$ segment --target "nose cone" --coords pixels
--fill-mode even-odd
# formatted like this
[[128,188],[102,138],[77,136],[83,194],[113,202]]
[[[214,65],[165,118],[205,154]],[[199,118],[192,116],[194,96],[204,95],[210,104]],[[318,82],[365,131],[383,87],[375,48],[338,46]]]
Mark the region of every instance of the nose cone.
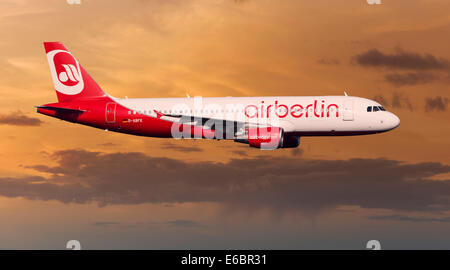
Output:
[[386,122],[386,124],[389,130],[393,129],[399,126],[400,124],[400,120],[395,114],[391,113],[389,113],[388,118]]

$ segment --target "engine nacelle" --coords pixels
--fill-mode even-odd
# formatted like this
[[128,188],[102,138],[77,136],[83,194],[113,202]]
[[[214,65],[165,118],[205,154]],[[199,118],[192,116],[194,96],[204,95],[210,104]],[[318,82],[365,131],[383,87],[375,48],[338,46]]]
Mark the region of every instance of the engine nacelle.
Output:
[[281,148],[297,148],[300,144],[300,136],[290,135],[284,135],[283,144]]
[[247,129],[245,133],[235,139],[236,142],[245,143],[252,147],[259,148],[265,150],[273,150],[279,148],[297,148],[300,144],[300,136],[290,135],[284,134],[283,129],[278,127],[262,127],[260,128],[253,128]]
[[279,148],[283,146],[284,135],[283,129],[278,127],[262,127],[260,128],[251,128],[247,129],[245,135],[239,138],[235,139],[236,142],[247,143],[252,147],[259,148],[265,150],[273,150]]

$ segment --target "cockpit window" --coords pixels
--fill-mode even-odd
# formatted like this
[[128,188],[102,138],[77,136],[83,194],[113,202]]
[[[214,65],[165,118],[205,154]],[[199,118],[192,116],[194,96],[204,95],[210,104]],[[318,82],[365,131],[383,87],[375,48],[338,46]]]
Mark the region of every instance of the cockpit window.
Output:
[[384,107],[380,106],[368,106],[367,108],[367,112],[373,112],[382,111],[386,111],[386,109]]

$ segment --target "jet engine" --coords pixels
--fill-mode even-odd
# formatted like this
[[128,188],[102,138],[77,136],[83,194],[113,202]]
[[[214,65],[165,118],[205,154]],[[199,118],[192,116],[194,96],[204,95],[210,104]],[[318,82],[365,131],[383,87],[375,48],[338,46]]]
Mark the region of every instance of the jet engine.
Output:
[[286,134],[284,135],[283,144],[281,148],[297,148],[300,144],[300,136],[290,135],[286,135]]
[[237,142],[249,144],[249,146],[266,150],[273,150],[279,148],[294,148],[299,146],[300,142],[300,136],[288,135],[284,134],[283,129],[278,127],[260,127],[258,128],[250,128],[245,131],[245,133],[237,137],[235,140]]

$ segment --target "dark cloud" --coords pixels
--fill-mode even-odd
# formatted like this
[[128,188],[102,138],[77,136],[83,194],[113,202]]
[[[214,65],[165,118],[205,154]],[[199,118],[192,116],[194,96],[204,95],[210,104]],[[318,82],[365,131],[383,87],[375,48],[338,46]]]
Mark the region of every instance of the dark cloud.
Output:
[[106,227],[111,226],[118,225],[122,224],[120,222],[108,221],[98,221],[100,222],[96,222],[92,223],[93,226]]
[[248,155],[247,151],[241,150],[234,150],[231,152],[239,156],[245,157],[249,156]]
[[430,73],[420,72],[408,72],[410,73],[399,74],[401,73],[396,73],[386,74],[385,76],[385,80],[390,83],[396,86],[402,86],[413,85],[424,84],[432,82],[438,79],[439,79],[439,77],[435,75]]
[[32,117],[30,117],[26,115],[22,112],[20,111],[16,111],[18,112],[12,112],[8,114],[0,115],[0,125],[4,125],[23,126],[39,126],[44,122],[40,120],[40,119]]
[[403,94],[396,92],[392,93],[392,94],[390,98],[388,98],[380,94],[375,96],[373,99],[378,102],[384,106],[392,108],[405,108],[413,112],[414,108],[414,107],[410,101],[409,98],[405,97]]
[[0,195],[8,197],[20,197],[39,200],[56,200],[66,203],[82,203],[95,202],[100,205],[119,204],[202,202],[216,202],[240,208],[266,208],[280,210],[295,210],[314,211],[344,205],[355,205],[365,208],[376,208],[414,210],[435,210],[450,209],[450,180],[434,181],[428,179],[438,174],[450,172],[450,166],[439,163],[428,163],[406,164],[394,160],[380,159],[320,160],[310,160],[298,158],[266,157],[233,159],[227,163],[205,162],[186,162],[174,159],[151,157],[141,153],[103,153],[80,150],[65,150],[52,154],[58,165],[54,167],[44,165],[30,166],[38,171],[52,174],[48,179],[36,176],[20,178],[0,178]]
[[161,145],[161,146],[163,149],[172,150],[183,152],[199,152],[204,151],[200,148],[195,146],[187,146],[175,144],[168,142]]
[[402,94],[397,92],[395,92],[392,94],[391,105],[393,108],[406,108],[410,110],[411,111],[413,111],[413,107],[409,99]]
[[410,70],[414,72],[406,72],[402,73],[396,72],[383,75],[386,81],[398,87],[425,84],[440,80],[445,80],[443,76],[444,72],[450,71],[450,62],[446,59],[437,57],[431,54],[422,54],[410,52],[406,52],[401,49],[397,49],[393,54],[384,53],[376,49],[372,49],[353,57],[353,62],[365,67],[383,68],[393,70]]
[[431,97],[429,97],[425,99],[425,110],[428,111],[436,110],[437,111],[445,111],[447,110],[448,100],[449,102],[448,98],[439,96],[437,96],[433,98]]
[[191,220],[171,220],[173,221],[169,221],[166,223],[170,226],[175,227],[194,228],[192,227],[204,227],[204,225],[203,225]]
[[99,227],[107,228],[114,227],[136,227],[151,228],[157,226],[162,227],[195,228],[202,228],[206,227],[206,226],[197,222],[192,220],[180,219],[167,221],[159,222],[128,222],[106,221],[99,221],[91,223],[92,226]]
[[427,70],[443,70],[448,69],[450,65],[448,60],[442,58],[438,58],[430,54],[426,54],[422,55],[417,53],[406,52],[398,48],[394,54],[386,54],[376,49],[371,49],[361,54],[354,56],[354,61],[360,65],[370,67],[381,67],[393,69],[408,70],[418,70],[422,71]]
[[370,216],[369,219],[378,220],[396,221],[417,222],[450,222],[450,217],[431,217],[433,218],[427,217],[419,216],[397,215],[380,215],[378,216]]
[[303,155],[304,151],[302,148],[295,148],[291,149],[291,155],[294,156],[299,156]]
[[105,147],[113,147],[117,146],[117,144],[109,142],[104,143],[98,145],[100,146]]
[[380,94],[375,96],[374,95],[373,100],[381,104],[382,105],[387,107],[391,105],[390,104],[386,98],[382,95],[381,96]]

